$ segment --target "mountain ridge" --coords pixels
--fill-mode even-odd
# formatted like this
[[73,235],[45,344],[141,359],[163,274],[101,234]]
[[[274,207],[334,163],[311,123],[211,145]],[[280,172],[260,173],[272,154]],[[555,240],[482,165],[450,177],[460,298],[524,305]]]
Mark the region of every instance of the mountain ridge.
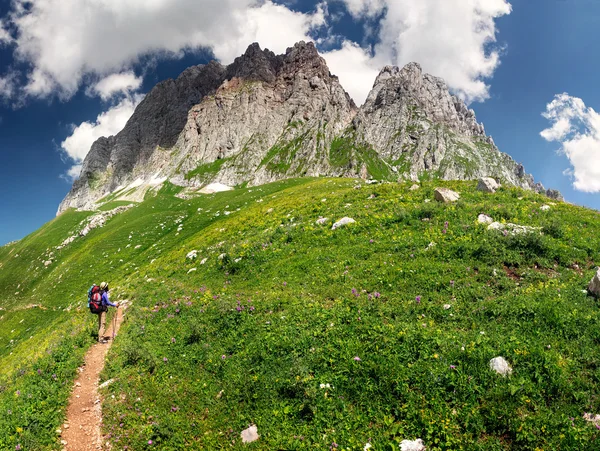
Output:
[[376,178],[388,180],[409,179],[416,180],[425,173],[443,179],[470,179],[490,175],[506,183],[541,192],[544,188],[508,155],[500,152],[470,109],[457,97],[451,95],[443,79],[425,74],[416,62],[401,68],[387,66],[382,69],[364,105],[357,107],[312,43],[299,42],[280,56],[254,43],[228,67],[215,61],[186,69],[176,80],[168,80],[158,83],[140,104],[122,131],[115,136],[97,139],[84,161],[81,175],[58,208],[58,214],[69,208],[95,209],[99,200],[115,193],[123,194],[134,189],[146,191],[168,180],[180,186],[199,187],[214,182],[230,185],[258,185],[286,178],[302,176],[343,176]]

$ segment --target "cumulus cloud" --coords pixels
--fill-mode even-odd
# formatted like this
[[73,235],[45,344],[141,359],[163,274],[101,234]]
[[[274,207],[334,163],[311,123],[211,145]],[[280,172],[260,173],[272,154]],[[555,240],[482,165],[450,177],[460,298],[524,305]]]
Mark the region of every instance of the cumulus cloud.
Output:
[[0,98],[9,98],[12,96],[14,89],[14,81],[13,77],[9,75],[10,76],[0,77]]
[[96,95],[101,96],[101,99],[106,101],[119,94],[128,94],[137,91],[141,86],[143,81],[142,77],[137,77],[133,71],[126,72],[110,75],[104,78],[91,87],[86,91],[89,96]]
[[105,112],[101,113],[94,122],[83,122],[77,126],[73,125],[71,135],[66,138],[61,144],[61,149],[65,157],[72,163],[64,177],[71,181],[79,177],[82,164],[94,141],[101,137],[107,137],[116,134],[122,130],[137,106],[144,97],[140,95],[125,98],[116,105]]
[[552,126],[542,131],[541,136],[548,141],[561,143],[561,152],[568,157],[572,167],[565,172],[574,178],[573,185],[575,189],[586,192],[600,192],[600,114],[590,107],[587,107],[582,99],[564,93],[555,96],[554,100],[548,104],[543,116],[551,122]]
[[185,49],[210,48],[219,60],[226,64],[241,54],[251,42],[258,41],[264,47],[280,53],[294,41],[310,39],[310,31],[325,24],[326,8],[323,4],[308,14],[293,11],[282,5],[278,5],[269,0],[185,0],[83,0],[75,1],[53,0],[13,0],[13,9],[7,18],[14,33],[15,54],[17,59],[32,66],[24,92],[30,95],[42,97],[57,93],[65,99],[77,92],[86,74],[103,77],[129,69],[144,55],[180,56]]
[[511,13],[511,4],[506,0],[421,0],[417,2],[413,0],[343,0],[351,14],[355,17],[370,18],[381,15],[378,40],[373,56],[374,64],[380,67],[386,64],[402,66],[413,61],[420,63],[425,71],[444,78],[451,89],[466,102],[483,101],[489,97],[489,88],[484,79],[491,77],[500,63],[501,48],[490,48],[496,41],[496,19]]
[[380,69],[376,64],[369,51],[362,48],[357,44],[349,41],[344,41],[340,49],[327,52],[323,54],[332,73],[338,76],[343,87],[358,105],[364,103]]

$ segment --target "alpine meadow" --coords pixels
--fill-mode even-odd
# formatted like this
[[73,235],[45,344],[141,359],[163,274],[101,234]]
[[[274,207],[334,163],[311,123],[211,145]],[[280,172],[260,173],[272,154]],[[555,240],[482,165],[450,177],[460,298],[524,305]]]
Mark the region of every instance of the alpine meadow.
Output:
[[370,450],[563,451],[600,450],[600,270],[600,212],[564,202],[559,191],[547,190],[508,155],[500,152],[470,109],[439,78],[424,74],[418,64],[382,69],[365,104],[358,109],[311,43],[300,42],[279,56],[254,44],[228,67],[216,62],[187,69],[178,79],[162,82],[146,96],[120,134],[96,140],[57,216],[31,235],[0,249],[0,450],[61,450],[70,445],[64,440],[70,396],[78,396],[76,377],[84,371],[84,355],[97,344],[97,319],[88,308],[87,291],[92,283],[109,282],[112,301],[122,305],[125,319],[110,345],[98,385],[102,450]]

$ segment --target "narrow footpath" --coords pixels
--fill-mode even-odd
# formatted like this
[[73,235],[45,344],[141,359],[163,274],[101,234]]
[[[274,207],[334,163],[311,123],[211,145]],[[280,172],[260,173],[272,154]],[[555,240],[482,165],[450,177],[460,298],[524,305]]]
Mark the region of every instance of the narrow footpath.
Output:
[[106,344],[96,343],[90,348],[85,357],[85,363],[79,370],[79,374],[75,381],[73,391],[70,398],[67,413],[67,419],[62,428],[61,439],[64,451],[94,451],[103,449],[102,444],[101,426],[102,422],[101,400],[98,392],[99,382],[99,376],[104,367],[106,355],[113,341],[112,337],[116,336],[123,319],[123,308],[118,308],[116,322],[110,321],[104,336],[111,336],[110,340]]

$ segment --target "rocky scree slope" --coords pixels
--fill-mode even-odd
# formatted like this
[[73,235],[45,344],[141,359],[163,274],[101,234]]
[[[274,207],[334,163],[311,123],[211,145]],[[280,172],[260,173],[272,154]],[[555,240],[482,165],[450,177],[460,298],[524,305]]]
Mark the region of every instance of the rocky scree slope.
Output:
[[254,44],[228,67],[215,62],[186,69],[178,79],[161,82],[143,100],[123,130],[115,136],[96,140],[84,162],[81,175],[59,207],[58,213],[70,208],[94,209],[97,201],[112,193],[127,194],[135,189],[159,185],[166,180],[182,186],[201,186],[210,182],[258,185],[290,177],[329,175],[396,180],[400,178],[416,179],[426,172],[443,179],[470,179],[490,175],[510,184],[539,191],[544,188],[507,155],[500,152],[462,101],[450,94],[443,80],[423,73],[419,65],[412,63],[403,68],[385,67],[378,77],[364,106],[358,109],[311,43],[300,42],[279,56]]

